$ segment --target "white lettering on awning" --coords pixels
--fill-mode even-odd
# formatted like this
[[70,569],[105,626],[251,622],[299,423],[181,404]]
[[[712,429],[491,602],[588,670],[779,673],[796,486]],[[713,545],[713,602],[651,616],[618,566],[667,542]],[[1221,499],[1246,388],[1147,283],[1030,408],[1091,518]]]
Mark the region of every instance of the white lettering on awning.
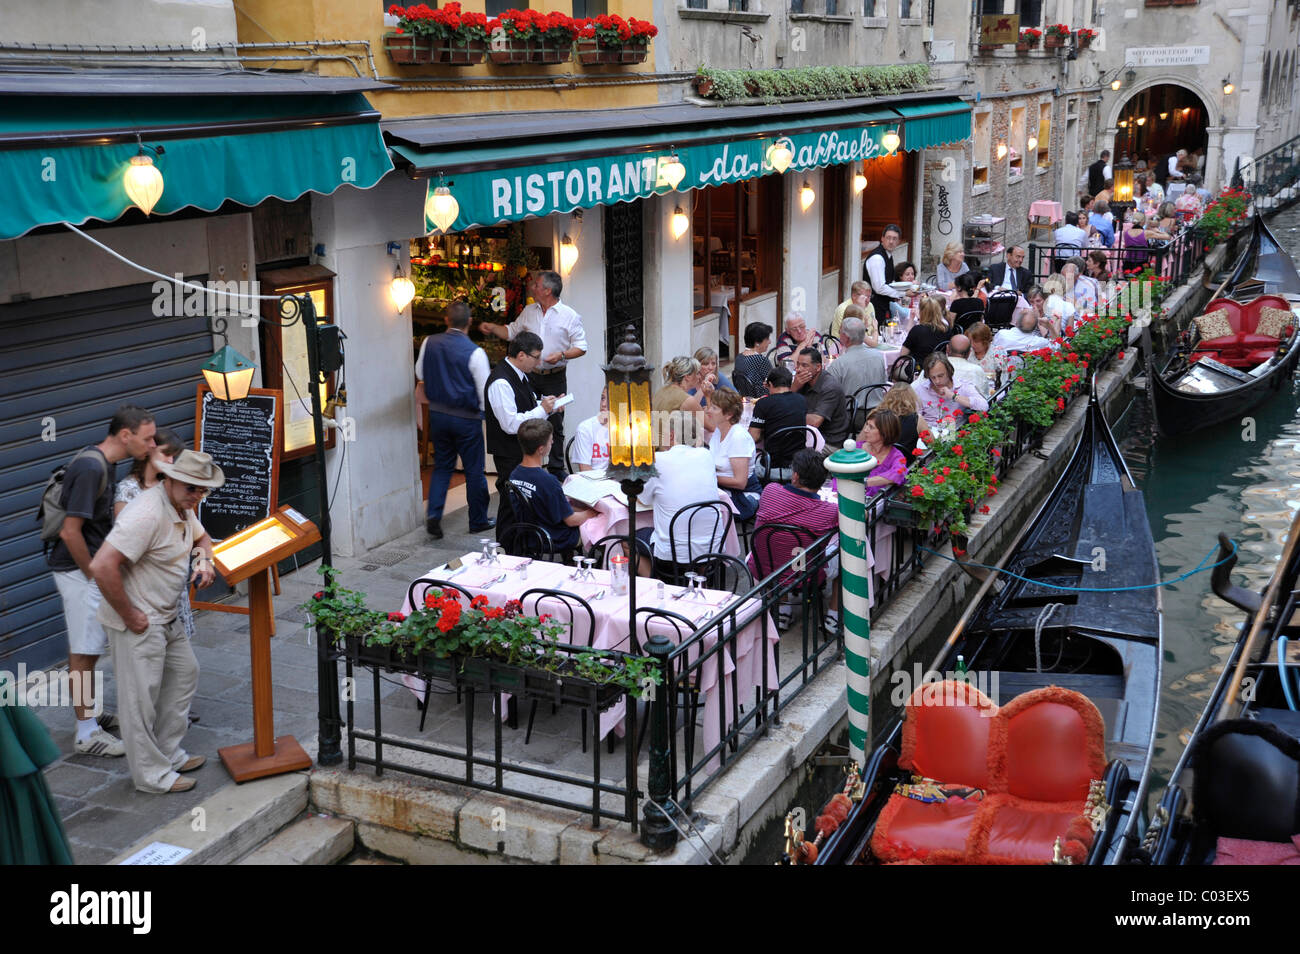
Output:
[[534,173],[527,177],[526,184],[528,198],[526,205],[527,211],[534,213],[540,212],[545,202],[545,195],[543,189],[543,177],[539,174]]
[[600,202],[602,193],[601,176],[601,169],[597,166],[587,166],[587,188],[589,201],[596,202]]
[[508,180],[498,178],[492,180],[491,186],[492,190],[492,199],[493,217],[498,218],[506,218],[511,214],[510,187]]
[[619,172],[619,164],[616,162],[610,164],[609,173],[609,178],[607,194],[609,199],[613,200],[617,197],[622,197],[624,193],[624,187]]
[[559,170],[548,173],[547,178],[552,186],[552,204],[553,208],[558,208],[561,203],[559,185],[564,176],[563,170]]

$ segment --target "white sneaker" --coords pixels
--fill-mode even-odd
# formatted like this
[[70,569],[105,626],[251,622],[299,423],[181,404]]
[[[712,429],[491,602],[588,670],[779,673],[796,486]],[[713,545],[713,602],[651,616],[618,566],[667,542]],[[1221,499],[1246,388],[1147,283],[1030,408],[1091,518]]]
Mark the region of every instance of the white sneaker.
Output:
[[122,741],[116,738],[101,728],[97,728],[86,740],[78,739],[75,744],[75,754],[105,757],[120,757],[125,755],[125,747]]

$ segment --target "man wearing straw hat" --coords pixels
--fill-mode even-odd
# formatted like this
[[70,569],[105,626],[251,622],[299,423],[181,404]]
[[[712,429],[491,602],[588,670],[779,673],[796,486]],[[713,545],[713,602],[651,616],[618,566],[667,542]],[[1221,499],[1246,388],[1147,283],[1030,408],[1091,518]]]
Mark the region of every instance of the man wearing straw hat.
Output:
[[[191,581],[206,587],[214,578],[212,542],[193,510],[207,493],[224,484],[224,475],[209,455],[184,449],[171,464],[157,464],[164,479],[126,505],[90,566],[104,598],[98,613],[109,639],[117,682],[120,726],[133,781],[138,790],[153,793],[182,792],[195,787],[195,780],[178,774],[200,768],[207,759],[186,754],[180,743],[188,726],[188,710],[197,686],[199,668],[179,614],[179,597]],[[188,571],[193,553],[201,553],[193,574]]]

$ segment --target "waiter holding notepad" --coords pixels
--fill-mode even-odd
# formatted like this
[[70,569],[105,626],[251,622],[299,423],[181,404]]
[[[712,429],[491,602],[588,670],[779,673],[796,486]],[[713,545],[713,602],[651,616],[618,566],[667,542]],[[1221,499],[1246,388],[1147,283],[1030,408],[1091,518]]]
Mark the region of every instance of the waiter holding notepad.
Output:
[[[485,322],[481,324],[482,330],[508,341],[525,331],[535,334],[543,341],[542,356],[535,369],[528,375],[539,397],[560,397],[567,393],[567,363],[587,353],[587,342],[580,316],[560,300],[563,284],[560,275],[553,271],[541,271],[531,274],[526,288],[535,301],[524,308],[517,319],[508,325]],[[562,407],[558,407],[547,417],[553,428],[554,442],[547,467],[561,481],[566,474],[564,458],[565,439]]]

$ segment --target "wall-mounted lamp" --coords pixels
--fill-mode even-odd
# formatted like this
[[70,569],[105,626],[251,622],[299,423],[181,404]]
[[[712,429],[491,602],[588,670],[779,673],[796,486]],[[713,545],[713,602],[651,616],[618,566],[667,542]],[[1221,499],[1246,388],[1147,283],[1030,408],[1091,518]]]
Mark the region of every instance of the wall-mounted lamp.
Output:
[[1116,124],[1120,128],[1128,128],[1128,120],[1121,120]]
[[388,254],[396,257],[394,276],[390,284],[390,296],[397,311],[401,312],[413,300],[415,293],[413,282],[402,272],[400,254],[400,242],[388,242],[387,247]]
[[572,269],[578,260],[579,254],[576,246],[568,233],[565,233],[561,239],[560,250],[560,261],[562,273],[567,275]]
[[1038,139],[1034,135],[1027,138],[1026,147],[1026,151],[1031,153],[1037,149],[1038,145]]
[[1169,115],[1167,111],[1163,111],[1159,113],[1159,117],[1161,121],[1166,121]]
[[1234,92],[1235,88],[1229,76],[1224,78],[1222,88],[1224,95],[1230,95]]
[[1122,87],[1122,83],[1118,76],[1110,83],[1112,91],[1117,91]]
[[803,211],[807,211],[815,201],[815,192],[809,182],[805,180],[800,191],[800,203]]
[[892,155],[899,147],[901,143],[901,139],[896,129],[891,129],[882,136],[882,146],[888,155]]
[[1007,156],[1008,148],[1005,142],[998,142],[996,149],[996,157],[999,162]]
[[868,184],[867,178],[860,171],[854,175],[853,183],[853,187],[855,194],[859,194],[863,192]]
[[1136,123],[1139,127],[1144,126],[1147,118],[1144,116],[1136,118]]
[[678,205],[673,212],[671,219],[671,230],[675,239],[680,239],[689,227],[689,218],[680,205]]

